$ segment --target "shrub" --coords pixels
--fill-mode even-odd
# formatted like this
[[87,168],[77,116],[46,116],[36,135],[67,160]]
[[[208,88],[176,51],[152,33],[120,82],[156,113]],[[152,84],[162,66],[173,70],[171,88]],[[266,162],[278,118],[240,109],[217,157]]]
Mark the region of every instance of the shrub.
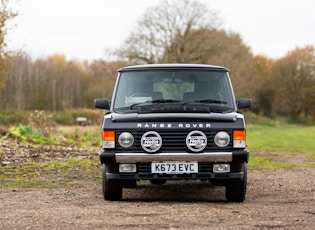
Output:
[[39,132],[33,132],[32,127],[23,125],[20,124],[18,127],[13,128],[9,129],[9,131],[8,136],[12,138],[16,138],[24,140],[30,139],[36,142],[40,142],[49,140],[44,136],[44,135]]
[[35,110],[34,112],[30,114],[28,121],[29,126],[35,131],[40,133],[47,137],[50,137],[56,131],[56,127],[55,123],[53,119],[53,115],[47,115],[45,111],[43,110]]

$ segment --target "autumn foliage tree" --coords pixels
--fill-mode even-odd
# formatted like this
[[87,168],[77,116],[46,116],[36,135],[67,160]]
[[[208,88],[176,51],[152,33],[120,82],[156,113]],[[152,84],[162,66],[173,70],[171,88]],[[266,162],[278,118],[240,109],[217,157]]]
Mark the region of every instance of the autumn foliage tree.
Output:
[[0,93],[0,97],[5,99],[0,102],[2,108],[12,109],[12,107],[21,110],[37,109],[56,110],[62,110],[68,108],[84,107],[84,103],[81,103],[84,92],[84,88],[87,84],[86,72],[83,65],[81,63],[69,62],[61,55],[54,55],[44,59],[39,59],[33,62],[27,55],[17,55],[12,59],[8,60],[6,64],[9,72],[6,86]]
[[274,84],[277,97],[276,96],[277,112],[284,115],[288,115],[293,118],[297,118],[301,115],[307,117],[311,110],[314,110],[315,102],[315,48],[312,46],[307,46],[303,48],[296,48],[295,50],[291,51],[284,57],[280,59],[276,62],[272,71],[272,75],[274,79]]
[[118,73],[117,70],[122,67],[128,65],[127,63],[116,61],[111,62],[102,60],[96,60],[89,65],[88,69],[89,79],[86,90],[84,96],[84,101],[86,105],[94,101],[95,98],[106,98],[111,99],[116,78]]
[[210,32],[206,43],[200,44],[202,47],[208,46],[212,47],[213,52],[208,57],[205,63],[208,64],[223,66],[228,67],[235,92],[237,97],[252,97],[254,88],[253,85],[255,84],[253,78],[252,66],[251,64],[253,57],[249,46],[244,43],[241,37],[238,33],[230,31],[229,32],[222,30],[214,30]]
[[97,60],[91,63],[74,61],[69,61],[62,55],[53,55],[46,58],[40,59],[33,61],[26,55],[21,54],[7,60],[6,64],[8,72],[8,77],[5,87],[0,92],[0,105],[1,109],[31,110],[35,109],[57,111],[69,109],[84,108],[93,108],[93,102],[95,98],[104,97],[111,98],[112,93],[117,74],[117,70],[127,64],[114,61],[112,62],[107,62],[103,60]]
[[252,92],[251,96],[254,102],[252,110],[265,116],[269,116],[269,117],[274,115],[274,109],[276,108],[276,104],[274,103],[275,97],[275,93],[276,89],[274,86],[274,80],[272,76],[272,68],[274,64],[274,60],[270,59],[263,55],[258,55],[253,57],[251,62],[252,72],[252,78],[250,87]]

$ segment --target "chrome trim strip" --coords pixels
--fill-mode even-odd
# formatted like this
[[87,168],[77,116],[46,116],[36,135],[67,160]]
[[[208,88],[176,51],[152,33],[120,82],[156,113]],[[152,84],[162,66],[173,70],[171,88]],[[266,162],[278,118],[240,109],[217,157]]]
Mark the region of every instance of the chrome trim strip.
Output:
[[116,162],[121,163],[132,163],[140,162],[163,161],[194,161],[217,162],[232,162],[232,152],[204,152],[202,153],[117,153],[115,154],[116,158]]

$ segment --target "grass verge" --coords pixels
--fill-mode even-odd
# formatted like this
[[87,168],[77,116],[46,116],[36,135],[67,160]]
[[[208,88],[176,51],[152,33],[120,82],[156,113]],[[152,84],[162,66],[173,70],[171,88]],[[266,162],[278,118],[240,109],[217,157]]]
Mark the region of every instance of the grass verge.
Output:
[[10,167],[8,166],[4,167],[0,167],[0,188],[16,187],[27,188],[50,188],[63,187],[76,186],[85,184],[100,183],[100,166],[98,156],[90,156],[86,157],[78,156],[74,156],[65,161],[59,160],[55,160],[47,162],[26,162],[22,165]]

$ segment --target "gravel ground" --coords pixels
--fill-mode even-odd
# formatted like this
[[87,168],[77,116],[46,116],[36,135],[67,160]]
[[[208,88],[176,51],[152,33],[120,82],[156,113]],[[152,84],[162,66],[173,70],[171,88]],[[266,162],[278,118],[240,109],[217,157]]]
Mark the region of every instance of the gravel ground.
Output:
[[117,202],[103,201],[101,194],[101,185],[73,187],[58,189],[0,189],[1,210],[0,208],[0,229],[136,229],[240,229],[314,229],[315,219],[315,169],[287,169],[285,170],[250,170],[249,175],[247,199],[244,203],[229,203],[225,201],[223,187],[211,187],[208,183],[183,181],[177,182],[167,182],[164,186],[151,185],[147,183],[140,183],[137,189],[124,189],[123,200]]
[[[244,203],[229,203],[225,201],[225,193],[223,187],[212,187],[209,183],[197,181],[168,181],[164,186],[152,185],[146,182],[139,183],[137,188],[123,189],[123,201],[104,201],[101,194],[101,187],[99,183],[89,181],[85,178],[76,178],[78,185],[52,189],[36,188],[29,189],[21,188],[6,188],[0,189],[0,229],[314,229],[315,219],[315,169],[307,167],[271,170],[249,168],[247,198]],[[7,153],[7,156],[13,155],[12,146],[4,142],[0,150]],[[67,147],[70,152],[75,152],[79,155],[88,155],[85,150],[71,149]],[[14,158],[18,163],[19,156],[2,158],[2,162],[12,162]],[[33,152],[34,148],[30,145],[28,148]],[[19,145],[19,153],[28,151],[22,151]],[[60,158],[60,154],[54,153]],[[37,155],[35,160],[39,160]]]

